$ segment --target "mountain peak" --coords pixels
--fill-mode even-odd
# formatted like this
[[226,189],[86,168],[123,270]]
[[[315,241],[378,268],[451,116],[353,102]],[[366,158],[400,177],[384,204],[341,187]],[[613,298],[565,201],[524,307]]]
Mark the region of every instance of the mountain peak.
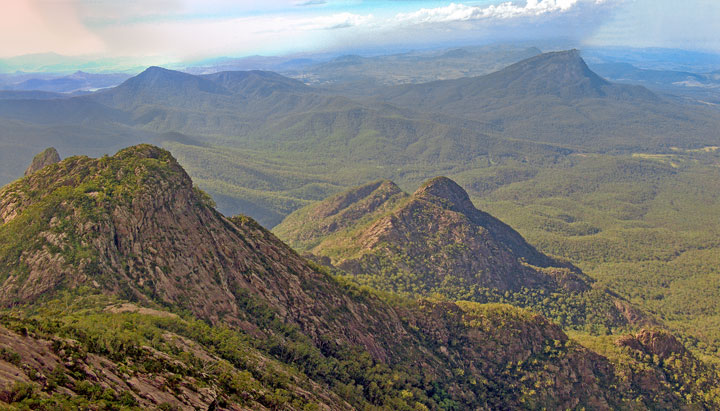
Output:
[[563,97],[576,98],[592,96],[597,97],[605,95],[603,88],[612,84],[591,71],[576,48],[571,50],[544,53],[514,64],[490,76],[507,78],[510,88],[523,88],[530,94],[555,94]]
[[24,175],[27,176],[47,166],[62,161],[57,151],[54,147],[49,147],[35,156],[34,157],[30,165],[25,172]]
[[582,68],[587,67],[578,49],[567,50],[550,52],[546,52],[526,59],[509,66],[508,67],[518,66],[537,65],[551,63],[570,65]]
[[167,69],[157,66],[150,66],[133,78],[142,79],[157,78],[163,76],[173,76],[180,77],[186,74],[181,72],[176,71]]
[[157,66],[150,66],[133,78],[135,79],[154,80],[165,78],[166,79],[173,79],[175,80],[196,78],[193,75],[186,73]]
[[155,66],[151,66],[136,76],[129,79],[120,85],[118,89],[168,89],[178,93],[184,90],[196,90],[210,93],[221,94],[227,94],[227,91],[220,86],[206,79],[186,73]]
[[583,59],[579,50],[575,49],[544,53],[524,60],[525,64],[556,64],[566,69],[579,70],[577,72],[589,77],[594,76],[600,78],[595,73],[591,71]]
[[162,67],[158,66],[149,66],[142,72],[139,74],[152,73],[172,72],[174,71],[172,70],[166,69]]
[[[275,233],[302,252],[309,252],[315,257],[370,282],[377,287],[416,293],[420,290],[430,293],[443,288],[447,278],[469,286],[490,287],[505,290],[518,290],[522,288],[564,289],[581,292],[589,288],[588,282],[574,267],[560,263],[534,249],[513,229],[490,215],[475,208],[465,190],[448,177],[435,177],[424,184],[410,197],[390,181],[376,181],[296,211],[275,228]],[[412,290],[403,283],[390,284],[396,278],[412,278]]]
[[149,144],[140,144],[120,150],[115,156],[121,159],[133,158],[138,159],[156,159],[169,160],[173,163],[177,163],[177,162],[168,151],[159,147]]
[[426,182],[420,186],[412,196],[424,199],[431,202],[440,204],[451,210],[464,213],[475,208],[471,201],[467,192],[454,181],[444,176],[438,176]]
[[398,202],[408,197],[395,183],[389,180],[377,180],[332,196],[322,201],[295,212],[280,225],[275,227],[275,232],[288,240],[291,246],[300,249],[308,249],[316,245],[319,238],[354,226],[360,221],[370,219],[374,216],[391,211]]

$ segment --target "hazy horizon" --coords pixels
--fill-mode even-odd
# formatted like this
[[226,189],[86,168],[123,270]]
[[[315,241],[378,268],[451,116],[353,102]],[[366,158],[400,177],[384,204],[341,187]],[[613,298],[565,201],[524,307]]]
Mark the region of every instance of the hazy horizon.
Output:
[[679,5],[670,1],[628,0],[534,0],[509,2],[492,0],[449,2],[421,0],[387,1],[313,0],[309,1],[273,0],[260,5],[255,2],[172,0],[148,3],[138,1],[122,2],[75,0],[71,1],[19,0],[6,7],[0,21],[0,72],[41,71],[44,65],[65,70],[130,71],[153,65],[175,66],[226,57],[358,54],[386,54],[421,49],[500,43],[528,42],[531,38],[535,45],[558,43],[570,48],[610,47],[681,49],[714,53],[720,52],[720,39],[713,35],[714,22],[720,20],[720,4],[706,0],[695,0]]

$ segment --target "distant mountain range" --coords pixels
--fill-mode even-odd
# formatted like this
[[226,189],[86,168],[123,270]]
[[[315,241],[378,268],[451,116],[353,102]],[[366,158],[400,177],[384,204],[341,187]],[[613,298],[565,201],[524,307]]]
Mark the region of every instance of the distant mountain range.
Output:
[[6,79],[5,84],[0,83],[0,89],[20,91],[30,91],[35,90],[60,93],[67,93],[90,92],[105,88],[116,86],[132,76],[125,74],[95,74],[78,71],[70,75],[60,77],[44,78],[32,78],[15,83]]
[[591,65],[599,63],[627,63],[642,69],[665,71],[681,71],[697,73],[708,73],[720,69],[720,54],[709,52],[654,47],[646,48],[606,47],[589,47],[582,52]]
[[720,73],[716,71],[708,73],[699,73],[683,71],[640,69],[628,63],[599,63],[591,65],[594,70],[606,78],[622,83],[643,85],[660,93],[682,97],[704,104],[720,104]]
[[[642,87],[611,83],[591,71],[576,51],[540,54],[485,76],[386,87],[373,98],[352,98],[273,73],[260,71],[217,73],[197,76],[154,66],[114,87],[83,96],[57,99],[48,94],[0,94],[0,143],[2,147],[0,174],[4,183],[21,174],[24,167],[17,159],[30,159],[33,153],[50,144],[62,154],[83,153],[98,155],[131,144],[146,141],[161,143],[165,137],[182,135],[185,142],[236,149],[297,153],[314,158],[326,156],[354,162],[373,162],[380,167],[424,164],[438,172],[448,163],[459,164],[470,163],[480,156],[526,159],[530,156],[549,158],[577,150],[651,150],[673,146],[689,148],[720,143],[716,130],[720,127],[720,115],[716,109],[681,104],[658,96]],[[254,199],[250,203],[234,189],[222,193],[221,209],[230,212],[249,208],[266,224],[272,225],[299,204],[296,200],[282,207]],[[449,52],[443,59],[463,58],[465,51]],[[256,213],[269,206],[272,210],[265,215]]]
[[683,146],[715,141],[716,134],[712,131],[718,123],[718,111],[694,107],[687,107],[661,98],[643,87],[610,83],[590,70],[576,50],[548,53],[522,61],[490,75],[389,88],[382,93],[381,101],[399,106],[430,112],[437,112],[497,125],[504,135],[535,141],[595,149],[613,149],[667,146]]
[[534,47],[520,47],[519,46],[481,46],[442,50],[411,52],[389,55],[366,57],[355,55],[346,55],[337,57],[329,61],[306,65],[298,68],[286,67],[280,70],[283,74],[296,78],[313,85],[331,89],[348,95],[363,96],[371,95],[380,89],[389,85],[426,82],[489,74],[515,62],[540,54],[540,50]]

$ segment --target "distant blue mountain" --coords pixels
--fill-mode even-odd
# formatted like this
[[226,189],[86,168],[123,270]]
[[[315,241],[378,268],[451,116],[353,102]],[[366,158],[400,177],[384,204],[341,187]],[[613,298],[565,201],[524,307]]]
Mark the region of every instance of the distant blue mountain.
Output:
[[[104,88],[116,86],[132,76],[123,73],[103,74],[86,73],[82,71],[78,71],[70,75],[51,78],[42,77],[30,78],[13,84],[12,76],[6,77],[5,84],[2,88],[6,90],[27,91],[33,90],[60,93],[71,93],[81,91],[93,91]],[[24,75],[20,78],[26,78],[28,75]]]

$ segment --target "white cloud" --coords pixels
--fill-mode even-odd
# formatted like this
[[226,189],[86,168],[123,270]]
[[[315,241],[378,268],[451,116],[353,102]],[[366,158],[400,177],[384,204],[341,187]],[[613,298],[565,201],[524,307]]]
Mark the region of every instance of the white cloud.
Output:
[[718,22],[720,22],[720,1],[716,0],[627,0],[620,3],[617,11],[588,42],[593,45],[603,45],[645,47],[666,47],[720,52],[720,38],[718,30]]
[[[373,16],[348,13],[339,13],[330,15],[312,16],[289,15],[275,17],[268,16],[233,18],[225,19],[220,18],[157,22],[141,22],[133,24],[104,26],[95,30],[116,53],[123,55],[165,56],[178,59],[202,58],[220,55],[237,55],[239,50],[247,54],[269,54],[308,50],[319,44],[327,44],[328,38],[339,38],[339,33],[368,24],[373,20]],[[332,35],[328,34],[329,29],[338,33]]]
[[296,1],[294,4],[297,6],[314,6],[323,5],[327,4],[327,1],[323,0],[302,0],[300,1]]
[[369,23],[374,19],[373,15],[360,15],[346,12],[331,15],[309,18],[295,19],[291,21],[291,26],[300,30],[327,30],[360,26]]
[[[402,2],[402,8],[386,6],[369,9],[357,0],[266,0],[262,2],[234,0],[158,0],[151,2],[143,0],[2,0],[14,5],[0,13],[0,53],[7,56],[42,51],[54,51],[65,54],[97,53],[106,57],[121,56],[155,56],[170,59],[183,59],[224,55],[273,54],[406,43],[410,45],[461,40],[489,39],[496,35],[528,33],[535,38],[552,26],[552,34],[574,30],[589,30],[589,21],[601,19],[595,17],[596,5],[603,2],[612,3],[624,0],[530,0],[520,3],[516,0],[481,7],[455,2],[438,8],[412,8],[415,1]],[[524,24],[527,17],[537,18],[530,24]],[[320,7],[297,7],[314,4]],[[566,16],[563,22],[556,16]]]
[[397,21],[408,24],[442,23],[488,19],[505,19],[528,16],[536,16],[556,12],[565,12],[577,5],[580,0],[528,0],[524,6],[517,5],[511,2],[507,2],[496,5],[484,6],[470,6],[462,4],[452,3],[446,6],[428,9],[424,8],[412,13],[403,13],[396,16]]

